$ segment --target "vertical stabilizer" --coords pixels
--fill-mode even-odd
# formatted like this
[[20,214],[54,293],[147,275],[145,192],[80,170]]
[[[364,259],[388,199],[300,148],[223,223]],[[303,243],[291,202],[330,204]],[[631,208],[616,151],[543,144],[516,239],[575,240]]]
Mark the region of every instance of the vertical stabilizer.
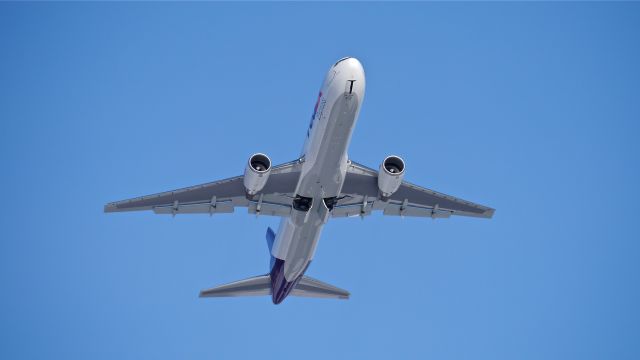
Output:
[[266,239],[270,255],[270,267],[268,268],[272,269],[275,262],[275,258],[271,255],[271,251],[275,240],[275,233],[269,226],[266,233]]
[[266,233],[266,239],[269,251],[271,252],[275,239],[275,233],[269,226]]

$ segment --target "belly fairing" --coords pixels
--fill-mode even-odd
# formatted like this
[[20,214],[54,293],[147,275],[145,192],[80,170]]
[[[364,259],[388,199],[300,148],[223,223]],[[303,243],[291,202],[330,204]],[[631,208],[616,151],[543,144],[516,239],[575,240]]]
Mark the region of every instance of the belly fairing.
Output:
[[321,128],[317,129],[322,136],[315,139],[309,147],[309,153],[305,155],[305,162],[302,167],[301,177],[297,187],[296,194],[307,197],[317,197],[324,198],[338,196],[345,178],[347,158],[346,153],[359,109],[359,100],[356,94],[350,97],[340,96],[336,99],[326,120],[321,120]]

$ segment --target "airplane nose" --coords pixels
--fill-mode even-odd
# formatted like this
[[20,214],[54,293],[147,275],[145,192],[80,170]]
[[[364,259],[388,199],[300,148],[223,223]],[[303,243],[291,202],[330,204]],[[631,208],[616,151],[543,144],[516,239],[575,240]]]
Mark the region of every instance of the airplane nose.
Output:
[[[353,57],[348,57],[340,59],[335,66],[336,70],[340,73],[339,77],[340,81],[338,83],[345,83],[345,94],[357,93],[361,102],[364,96],[365,82],[365,76],[363,67],[359,60]],[[337,90],[342,92],[342,89]],[[335,85],[339,87],[341,85]]]
[[358,80],[360,86],[363,88],[365,76],[363,66],[357,58],[351,57],[344,57],[337,61],[332,68],[334,71],[338,71],[341,75],[341,77],[350,80]]
[[322,94],[344,94],[346,95],[357,94],[358,103],[362,102],[365,92],[366,83],[364,70],[362,65],[358,59],[353,57],[345,57],[338,60],[327,73],[323,86]]

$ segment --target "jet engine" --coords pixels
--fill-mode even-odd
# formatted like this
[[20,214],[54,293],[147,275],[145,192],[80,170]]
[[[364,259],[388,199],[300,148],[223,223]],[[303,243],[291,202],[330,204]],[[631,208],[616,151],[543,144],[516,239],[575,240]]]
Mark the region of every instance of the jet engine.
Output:
[[389,156],[385,158],[380,167],[378,177],[378,188],[384,197],[388,197],[395,193],[401,184],[404,175],[405,163],[399,156]]
[[254,195],[263,189],[269,177],[271,169],[271,161],[267,155],[260,153],[256,153],[250,157],[245,169],[243,181],[244,186],[248,195]]

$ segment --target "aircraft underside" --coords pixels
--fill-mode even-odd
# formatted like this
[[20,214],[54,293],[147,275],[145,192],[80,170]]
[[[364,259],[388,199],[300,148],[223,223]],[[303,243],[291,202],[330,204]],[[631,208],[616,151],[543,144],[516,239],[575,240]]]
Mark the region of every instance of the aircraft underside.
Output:
[[250,156],[243,175],[200,185],[106,204],[104,212],[151,210],[158,214],[210,214],[231,213],[238,207],[245,207],[250,214],[282,217],[277,233],[268,228],[266,237],[271,260],[269,273],[201,291],[200,297],[258,296],[271,295],[273,303],[280,304],[288,295],[297,296],[348,299],[349,292],[304,275],[312,260],[323,227],[329,219],[340,217],[363,217],[380,210],[384,215],[423,217],[435,219],[457,215],[489,218],[493,217],[494,209],[420,187],[404,181],[405,163],[399,156],[389,156],[383,160],[378,170],[372,169],[348,159],[346,154],[364,96],[365,82],[364,72],[359,61],[348,57],[340,60],[332,66],[326,76],[315,106],[302,154],[297,160],[273,167],[267,155],[259,153]]

